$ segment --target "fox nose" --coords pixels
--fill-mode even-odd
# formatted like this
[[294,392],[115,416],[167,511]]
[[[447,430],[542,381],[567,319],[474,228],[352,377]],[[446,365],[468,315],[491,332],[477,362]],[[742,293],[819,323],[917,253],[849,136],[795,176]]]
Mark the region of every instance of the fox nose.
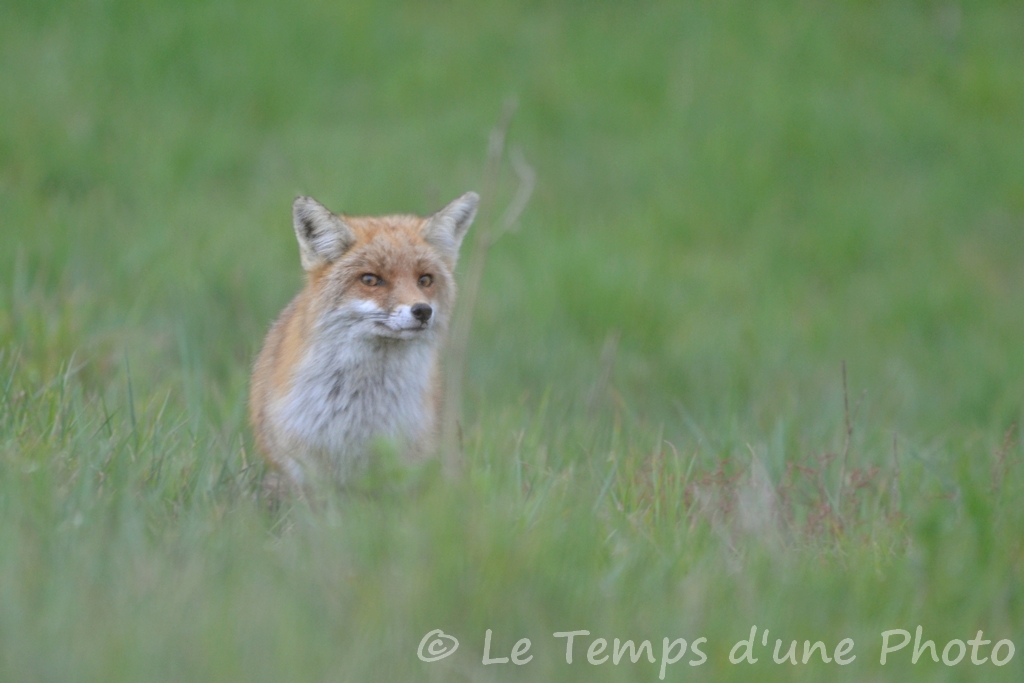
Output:
[[430,305],[423,303],[419,303],[411,306],[411,313],[414,318],[420,322],[423,323],[427,322],[430,318],[432,314],[432,309]]

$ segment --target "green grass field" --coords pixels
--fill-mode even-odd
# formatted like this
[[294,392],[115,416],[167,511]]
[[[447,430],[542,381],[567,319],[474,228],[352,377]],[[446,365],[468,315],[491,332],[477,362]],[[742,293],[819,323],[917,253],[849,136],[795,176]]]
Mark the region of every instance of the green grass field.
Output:
[[[995,667],[991,647],[1002,639],[1024,649],[1024,5],[1011,2],[898,2],[388,3],[105,0],[64,4],[3,0],[0,24],[0,681],[658,681],[665,639],[703,640],[704,664],[690,650],[664,674],[671,681],[1022,681],[1024,651]],[[536,190],[517,228],[491,248],[473,319],[463,392],[463,475],[380,466],[352,491],[320,502],[267,506],[245,413],[249,367],[271,320],[302,284],[289,207],[303,193],[346,213],[431,212],[467,189],[482,190],[488,136],[510,96],[520,103],[507,138],[536,171]],[[921,661],[911,665],[913,643],[879,663],[883,631],[920,627],[938,647],[983,633],[982,664]],[[823,641],[830,656],[843,638],[854,640],[853,663],[773,663],[774,641]],[[594,639],[647,641],[657,661],[588,663]],[[459,638],[459,650],[434,664],[416,658],[421,638],[435,628]],[[530,638],[529,664],[482,664],[487,629],[493,657],[508,657],[517,639]],[[508,163],[489,202],[499,213],[517,188]],[[730,663],[730,650],[756,626],[754,663]],[[554,633],[578,630],[571,663]]]

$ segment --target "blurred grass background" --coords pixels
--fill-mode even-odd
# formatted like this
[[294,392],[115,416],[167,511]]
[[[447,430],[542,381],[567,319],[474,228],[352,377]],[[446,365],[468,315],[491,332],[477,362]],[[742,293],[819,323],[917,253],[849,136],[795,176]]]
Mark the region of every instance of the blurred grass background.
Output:
[[[668,680],[1021,680],[1022,657],[1002,667],[877,661],[881,631],[923,625],[927,639],[1009,638],[1024,647],[1024,478],[1017,427],[1024,409],[1024,6],[1007,2],[534,3],[116,2],[45,3],[5,0],[0,8],[0,672],[2,680],[657,680],[658,665],[589,665],[579,644],[571,666],[553,632],[583,628],[608,639],[708,638],[706,665],[669,667]],[[537,189],[518,230],[493,248],[473,324],[463,421],[468,469],[463,481],[445,482],[430,471],[390,477],[312,511],[300,505],[269,512],[257,498],[261,470],[244,419],[249,365],[271,320],[301,284],[289,202],[302,192],[346,213],[430,212],[481,182],[488,133],[510,95],[520,103],[509,135],[537,172]],[[855,638],[855,665],[798,665],[729,665],[728,649],[755,624],[783,640]],[[459,636],[459,653],[429,666],[414,657],[419,638],[434,627]],[[534,641],[530,665],[481,666],[484,629],[495,629],[494,655],[504,657],[521,636]],[[841,361],[846,361],[852,437],[847,445]],[[515,190],[506,173],[498,202]]]

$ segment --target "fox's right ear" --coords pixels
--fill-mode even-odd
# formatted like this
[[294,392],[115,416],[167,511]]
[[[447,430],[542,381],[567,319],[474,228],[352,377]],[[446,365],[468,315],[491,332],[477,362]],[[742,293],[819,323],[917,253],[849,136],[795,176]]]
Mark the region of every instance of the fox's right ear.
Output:
[[294,227],[299,243],[302,266],[308,272],[326,265],[343,255],[355,242],[355,235],[342,218],[334,214],[313,198],[303,196],[297,198],[293,204],[293,219]]

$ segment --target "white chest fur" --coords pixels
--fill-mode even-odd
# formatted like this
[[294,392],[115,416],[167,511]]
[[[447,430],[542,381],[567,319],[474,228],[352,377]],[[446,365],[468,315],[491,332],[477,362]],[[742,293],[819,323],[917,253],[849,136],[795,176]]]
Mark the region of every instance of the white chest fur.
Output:
[[382,437],[409,446],[424,438],[432,427],[429,394],[435,356],[432,335],[412,340],[402,340],[359,336],[335,329],[322,331],[298,365],[288,391],[275,402],[275,420],[293,459],[305,470],[327,466],[342,481],[363,463],[373,440]]

